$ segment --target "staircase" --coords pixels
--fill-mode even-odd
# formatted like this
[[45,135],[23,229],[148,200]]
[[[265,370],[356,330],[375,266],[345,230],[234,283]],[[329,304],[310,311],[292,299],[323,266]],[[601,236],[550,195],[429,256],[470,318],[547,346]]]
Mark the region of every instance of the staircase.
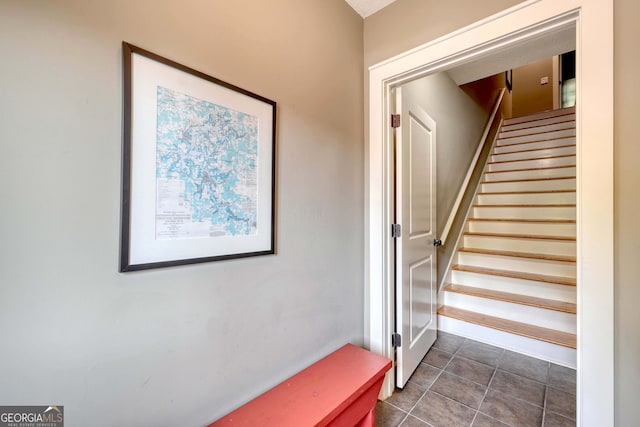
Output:
[[551,111],[505,120],[488,162],[455,256],[458,261],[447,274],[439,311],[439,329],[575,368],[576,359],[576,181],[575,110],[571,108]]

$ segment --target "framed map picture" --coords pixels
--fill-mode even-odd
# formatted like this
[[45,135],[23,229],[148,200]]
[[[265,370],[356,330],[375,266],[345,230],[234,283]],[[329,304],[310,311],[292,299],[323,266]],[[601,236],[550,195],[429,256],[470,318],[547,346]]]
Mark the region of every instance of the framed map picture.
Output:
[[274,254],[274,203],[276,103],[270,100],[127,43],[123,41],[124,73],[124,109],[122,203],[120,271],[123,272],[268,254]]

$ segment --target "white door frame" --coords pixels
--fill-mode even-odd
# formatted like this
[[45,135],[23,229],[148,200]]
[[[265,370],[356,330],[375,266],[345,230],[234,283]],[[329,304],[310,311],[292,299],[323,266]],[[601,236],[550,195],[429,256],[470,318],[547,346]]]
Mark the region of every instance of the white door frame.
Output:
[[[566,25],[576,25],[577,129],[577,272],[578,285],[577,418],[579,426],[612,426],[614,422],[614,376],[613,233],[614,229],[613,196],[613,0],[529,0],[504,11],[373,66],[369,70],[369,141],[367,153],[368,171],[365,182],[368,199],[365,214],[367,242],[365,262],[365,340],[371,350],[392,358],[391,335],[393,331],[393,256],[390,232],[393,204],[390,198],[392,181],[390,148],[391,134],[389,123],[391,88],[418,77],[449,68],[453,65],[471,60]],[[392,394],[394,381],[392,369],[387,376],[380,397],[385,398]]]

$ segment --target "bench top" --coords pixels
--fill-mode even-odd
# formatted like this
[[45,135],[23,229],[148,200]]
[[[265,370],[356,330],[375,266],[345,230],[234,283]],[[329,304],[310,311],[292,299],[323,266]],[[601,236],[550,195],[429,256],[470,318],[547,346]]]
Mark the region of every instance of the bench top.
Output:
[[236,426],[251,427],[287,427],[324,426],[328,424],[382,378],[392,365],[391,360],[350,344],[347,344],[329,355],[210,425],[209,427]]

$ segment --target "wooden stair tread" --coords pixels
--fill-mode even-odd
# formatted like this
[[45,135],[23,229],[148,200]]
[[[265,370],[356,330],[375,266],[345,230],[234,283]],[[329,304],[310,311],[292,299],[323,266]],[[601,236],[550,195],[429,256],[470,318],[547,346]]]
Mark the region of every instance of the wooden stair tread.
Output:
[[467,219],[470,221],[498,222],[513,222],[536,223],[576,223],[576,220],[568,219],[530,219],[508,218],[472,218]]
[[[542,132],[532,132],[527,134],[508,136],[501,137],[496,140],[501,141],[508,140],[514,138],[530,136],[537,135],[542,135],[555,132],[560,132],[570,130],[574,130],[577,128],[574,126],[567,127],[558,129],[541,131]],[[575,134],[570,136],[567,136],[555,138],[552,139],[558,139],[570,137],[575,137]],[[514,131],[522,130],[523,129],[518,129]],[[508,131],[504,131],[500,133],[506,132],[510,132]],[[526,129],[532,129],[531,127]],[[548,138],[544,140],[549,140]],[[514,143],[517,144],[519,143]]]
[[535,194],[558,193],[566,193],[570,192],[574,193],[577,191],[574,189],[551,189],[549,190],[532,190],[516,191],[494,192],[479,192],[478,195],[510,195],[531,194]]
[[[480,184],[513,183],[510,190],[527,185],[560,187],[560,189],[526,189],[519,191],[488,191],[476,190],[476,195],[514,195],[541,194],[541,197],[501,197],[497,199],[473,199],[472,208],[514,208],[528,218],[467,218],[466,225],[473,221],[495,221],[496,232],[463,232],[467,244],[473,243],[472,237],[487,238],[481,248],[457,248],[462,263],[451,267],[451,271],[459,271],[453,276],[461,280],[460,274],[467,274],[466,279],[479,280],[483,274],[481,282],[511,279],[512,287],[503,291],[447,282],[443,289],[452,297],[456,294],[469,296],[467,301],[472,305],[486,306],[491,300],[504,302],[494,304],[496,309],[502,307],[500,317],[492,316],[495,312],[489,307],[480,310],[491,314],[485,314],[448,306],[438,307],[438,314],[485,327],[575,349],[577,341],[575,334],[510,320],[510,313],[520,310],[535,316],[550,316],[551,312],[526,311],[525,306],[575,315],[577,311],[577,303],[519,294],[526,282],[539,287],[544,283],[562,286],[577,286],[577,279],[573,275],[577,257],[571,252],[565,255],[538,253],[554,241],[571,243],[576,241],[576,236],[529,234],[525,233],[554,232],[544,224],[568,224],[572,227],[563,227],[555,233],[566,234],[572,231],[575,218],[554,218],[553,208],[577,208],[572,196],[545,200],[544,194],[577,193],[571,180],[575,180],[576,156],[573,149],[576,145],[574,109],[557,111],[548,111],[503,123],[499,136],[486,165],[504,165],[493,167],[506,170],[485,170]],[[534,228],[514,233],[501,229],[509,223],[540,223]],[[483,211],[494,217],[500,217],[502,211]],[[529,248],[528,238],[532,244],[538,239],[539,249]],[[548,211],[528,210],[524,208],[552,208]],[[545,218],[529,218],[540,211]],[[534,272],[504,270],[499,268],[520,269]],[[516,157],[527,157],[507,160],[512,153]],[[466,265],[465,261],[483,266]],[[514,175],[498,175],[518,172],[522,173]],[[524,240],[504,241],[503,238]],[[503,303],[518,304],[504,307]],[[550,269],[555,265],[563,270]],[[553,118],[567,113],[567,117]],[[536,268],[523,268],[534,264]],[[566,159],[556,161],[549,159]]]
[[576,286],[576,279],[568,277],[554,276],[505,270],[501,270],[489,268],[471,266],[461,265],[454,265],[451,270],[487,275],[535,281],[547,283],[557,284],[571,286]]
[[560,180],[571,179],[576,179],[576,176],[563,176],[561,177],[552,177],[530,178],[524,179],[504,180],[486,181],[482,181],[481,184],[501,183],[522,182],[546,181]]
[[576,314],[577,310],[577,305],[573,303],[542,298],[487,289],[456,284],[447,284],[444,288],[445,291],[484,298],[507,302],[523,305],[540,308],[572,314]]
[[[554,118],[561,118],[564,116],[572,115],[576,114],[575,107],[565,107],[565,108],[553,110],[550,110],[542,112],[520,116],[512,117],[504,120],[503,126],[509,126],[518,124],[527,123]],[[535,118],[526,119],[529,117],[537,117]]]
[[576,157],[576,154],[565,154],[563,155],[549,155],[540,157],[521,159],[508,160],[498,161],[489,162],[486,164],[496,164],[509,163],[516,162],[529,161],[542,160],[559,158],[572,157]]
[[550,235],[537,235],[529,234],[507,233],[499,233],[477,232],[465,232],[464,235],[474,236],[493,237],[518,238],[540,239],[545,240],[555,240],[572,241],[576,241],[575,237],[564,236]]
[[474,204],[473,207],[576,207],[576,204]]
[[[570,123],[575,123],[576,119],[574,118],[572,119],[559,121],[552,123],[533,125],[535,126],[527,126],[516,129],[501,131],[504,132],[510,132],[519,131],[527,129],[533,129],[541,127],[558,125]],[[544,119],[538,119],[541,120],[546,120],[550,118],[546,118]],[[511,125],[505,125],[502,127],[507,127]]]
[[[495,156],[511,154],[530,152],[547,150],[573,147],[577,144],[573,143],[575,144],[569,144],[560,146],[545,148],[540,148],[523,150],[513,151],[505,153],[492,153],[491,155]],[[548,140],[541,140],[537,141],[532,141],[535,142],[539,142],[550,141]]]
[[481,254],[502,256],[534,259],[554,261],[569,262],[576,263],[576,256],[568,256],[536,253],[524,252],[508,251],[488,249],[472,248],[464,248],[464,247],[457,250],[461,252]]
[[512,169],[507,170],[491,171],[486,171],[483,173],[488,174],[503,173],[520,172],[531,171],[548,170],[557,169],[570,168],[574,168],[577,166],[575,165],[561,165],[557,166],[541,167],[534,168]]
[[571,348],[576,348],[576,335],[569,333],[517,322],[511,320],[490,316],[453,307],[441,306],[437,312],[440,315],[506,332],[539,340]]

